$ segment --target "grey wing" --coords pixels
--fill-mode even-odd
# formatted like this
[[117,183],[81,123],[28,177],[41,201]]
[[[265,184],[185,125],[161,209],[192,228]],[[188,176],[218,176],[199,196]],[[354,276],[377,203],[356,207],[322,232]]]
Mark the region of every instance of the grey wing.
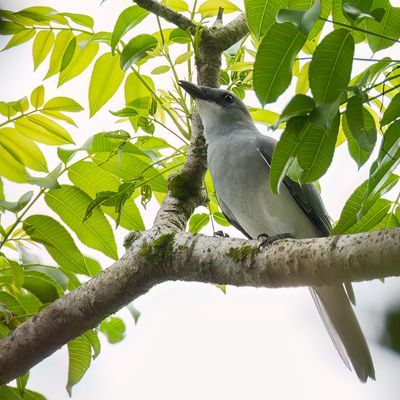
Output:
[[[339,354],[347,366],[350,367],[348,356],[361,381],[366,381],[368,377],[374,378],[374,370],[372,360],[365,339],[349,302],[356,303],[351,282],[344,285],[338,285],[310,288],[311,294],[326,328]],[[313,184],[301,186],[286,176],[283,183],[298,205],[319,230],[322,236],[328,236],[332,227],[329,217],[324,207],[320,196]],[[258,151],[268,166],[270,166],[274,149],[277,142],[271,138],[260,135],[256,143]]]
[[[332,228],[331,222],[323,204],[320,196],[317,190],[313,184],[306,184],[301,186],[287,176],[283,179],[283,184],[284,184],[293,198],[303,211],[314,224],[321,233],[321,236],[328,236]],[[269,166],[271,165],[272,155],[277,142],[273,139],[264,135],[260,135],[257,139],[256,144],[257,148],[264,160]]]
[[230,224],[240,231],[243,234],[249,239],[253,239],[252,238],[242,227],[237,221],[233,213],[221,199],[217,197],[218,203],[220,207],[222,212]]
[[[321,236],[328,236],[332,228],[331,221],[323,204],[319,193],[313,184],[308,184],[301,186],[287,176],[282,181],[296,202],[314,224],[321,233]],[[271,166],[272,155],[277,142],[272,138],[262,135],[257,138],[256,146],[262,157],[269,167]],[[345,283],[345,288],[348,296],[352,304],[356,304],[354,292],[351,283]]]

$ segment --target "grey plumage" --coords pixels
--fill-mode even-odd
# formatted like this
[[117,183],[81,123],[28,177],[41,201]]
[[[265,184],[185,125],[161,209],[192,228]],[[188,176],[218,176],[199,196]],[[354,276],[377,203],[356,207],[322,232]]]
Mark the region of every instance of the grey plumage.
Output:
[[[280,188],[279,195],[273,195],[269,188],[269,174],[271,159],[276,143],[274,139],[263,135],[258,131],[244,103],[232,93],[224,90],[198,86],[186,81],[180,81],[181,86],[195,99],[204,128],[204,132],[208,147],[207,152],[208,164],[219,204],[221,209],[231,224],[249,238],[256,238],[261,234],[274,235],[284,233],[292,233],[297,238],[305,238],[327,236],[331,229],[331,223],[318,192],[313,185],[299,185],[286,176]],[[360,380],[364,382],[370,377],[374,379],[374,368],[368,347],[349,300],[354,303],[354,294],[350,284],[309,288],[326,328],[340,356],[348,367],[353,366]]]

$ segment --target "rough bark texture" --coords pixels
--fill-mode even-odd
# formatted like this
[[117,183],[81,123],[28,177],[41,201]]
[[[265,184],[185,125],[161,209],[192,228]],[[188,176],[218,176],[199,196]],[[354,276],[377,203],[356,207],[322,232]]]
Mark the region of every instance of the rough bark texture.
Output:
[[20,326],[0,343],[0,384],[4,384],[23,373],[72,339],[97,326],[104,318],[146,292],[156,284],[171,280],[192,281],[240,286],[270,287],[315,286],[350,281],[358,281],[400,275],[400,229],[385,230],[359,234],[300,240],[285,240],[275,243],[265,250],[258,250],[259,242],[232,238],[219,238],[154,228],[147,232],[133,234],[127,241],[128,250],[120,260],[84,285],[55,302],[40,313]]
[[[170,280],[198,281],[242,286],[286,287],[291,286],[316,286],[334,282],[356,281],[400,275],[400,229],[378,231],[366,234],[304,240],[290,240],[278,242],[266,250],[258,250],[258,242],[229,238],[217,238],[190,234],[184,232],[188,219],[196,207],[207,200],[202,186],[206,168],[206,145],[202,134],[203,128],[199,117],[196,112],[192,117],[192,137],[185,164],[180,172],[171,176],[168,182],[168,192],[159,211],[152,229],[142,233],[133,232],[126,240],[127,253],[113,265],[87,283],[58,300],[29,320],[22,324],[0,342],[0,384],[6,383],[24,373],[72,339],[95,327],[105,318],[147,291],[156,284]],[[196,59],[199,84],[218,87],[221,62],[221,53],[246,35],[248,31],[243,14],[225,27],[219,22],[212,27],[203,29]],[[142,7],[194,34],[195,26],[191,21],[154,0],[134,0]]]

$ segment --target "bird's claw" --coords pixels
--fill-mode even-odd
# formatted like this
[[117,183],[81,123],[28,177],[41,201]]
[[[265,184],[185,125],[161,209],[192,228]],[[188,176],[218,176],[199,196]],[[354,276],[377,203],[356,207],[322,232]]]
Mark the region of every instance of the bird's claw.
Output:
[[263,248],[267,248],[275,242],[279,240],[291,238],[293,239],[294,235],[290,233],[283,233],[271,236],[268,235],[264,233],[258,235],[257,240],[261,242],[259,246],[259,249]]
[[213,236],[216,237],[228,237],[230,236],[226,233],[225,233],[221,230],[214,232]]

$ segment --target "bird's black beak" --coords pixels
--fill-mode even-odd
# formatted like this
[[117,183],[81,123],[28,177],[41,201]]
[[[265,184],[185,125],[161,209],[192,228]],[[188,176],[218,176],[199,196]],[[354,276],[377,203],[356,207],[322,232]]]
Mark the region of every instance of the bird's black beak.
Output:
[[186,81],[180,80],[179,83],[180,86],[194,99],[208,100],[209,99],[204,89],[193,83]]

